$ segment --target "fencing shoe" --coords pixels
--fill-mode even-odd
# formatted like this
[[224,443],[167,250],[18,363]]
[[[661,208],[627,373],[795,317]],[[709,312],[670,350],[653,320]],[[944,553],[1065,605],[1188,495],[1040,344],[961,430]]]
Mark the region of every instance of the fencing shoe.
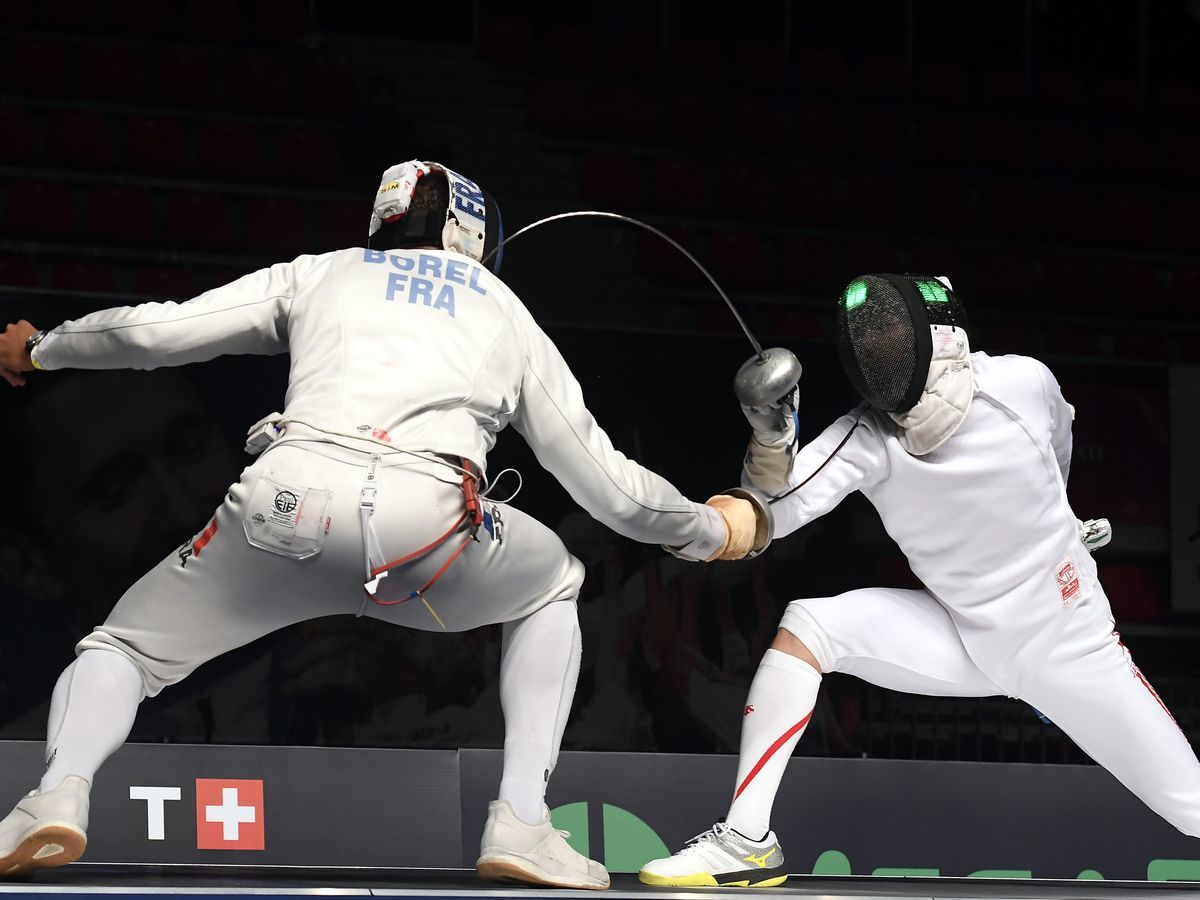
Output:
[[775,887],[784,883],[787,877],[783,854],[774,832],[769,832],[762,841],[749,840],[720,821],[711,829],[691,839],[684,848],[670,857],[648,861],[639,872],[639,881],[649,885],[682,887],[699,886]]
[[556,830],[551,824],[548,810],[541,824],[530,825],[517,818],[507,800],[494,800],[489,805],[489,812],[481,843],[481,854],[476,864],[476,871],[481,878],[491,881],[510,881],[551,887],[602,890],[608,888],[610,881],[606,868],[575,851],[565,840],[569,833]]
[[88,823],[90,783],[79,776],[67,776],[57,787],[45,792],[32,791],[19,802],[11,813],[0,822],[0,878],[23,875],[36,868],[61,866],[73,862],[83,854],[87,842],[86,831]]

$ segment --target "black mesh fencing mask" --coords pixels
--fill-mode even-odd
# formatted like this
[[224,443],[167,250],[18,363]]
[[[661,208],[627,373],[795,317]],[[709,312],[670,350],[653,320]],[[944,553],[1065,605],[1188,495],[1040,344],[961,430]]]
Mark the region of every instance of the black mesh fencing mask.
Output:
[[966,316],[952,289],[934,277],[917,275],[871,274],[857,277],[844,290],[838,303],[838,347],[840,359],[849,379],[865,400],[884,412],[901,413],[913,408],[921,397],[927,378],[932,357],[931,325],[951,325],[966,329]]

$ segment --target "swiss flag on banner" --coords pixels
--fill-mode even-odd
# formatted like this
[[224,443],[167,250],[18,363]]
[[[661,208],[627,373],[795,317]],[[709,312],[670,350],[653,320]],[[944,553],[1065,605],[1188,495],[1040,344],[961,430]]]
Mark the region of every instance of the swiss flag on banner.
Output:
[[265,850],[264,803],[263,780],[196,779],[197,849]]

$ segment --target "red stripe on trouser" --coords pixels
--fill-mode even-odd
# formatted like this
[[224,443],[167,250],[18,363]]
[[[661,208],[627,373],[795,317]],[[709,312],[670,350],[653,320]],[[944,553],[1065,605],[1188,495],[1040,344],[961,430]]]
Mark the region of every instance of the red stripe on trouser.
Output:
[[198,556],[202,550],[217,532],[218,525],[215,517],[209,525],[195,540],[192,545],[193,555]]
[[812,715],[812,710],[804,718],[789,729],[769,747],[738,787],[734,799],[736,800],[749,784],[777,751],[789,740],[807,725]]
[[1178,728],[1178,724],[1171,713],[1147,679],[1143,675],[1140,670],[1135,667],[1134,672],[1137,678],[1155,699],[1172,721]]

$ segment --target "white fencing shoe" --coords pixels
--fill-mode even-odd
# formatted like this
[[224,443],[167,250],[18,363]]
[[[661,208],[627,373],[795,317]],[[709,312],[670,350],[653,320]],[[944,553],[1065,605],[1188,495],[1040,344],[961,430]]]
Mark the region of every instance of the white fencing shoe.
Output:
[[57,787],[45,792],[32,791],[19,802],[11,813],[0,822],[0,878],[22,875],[36,868],[61,866],[74,861],[83,854],[87,842],[86,831],[88,822],[90,783],[79,776],[67,776]]
[[777,887],[787,879],[783,854],[774,832],[769,832],[762,841],[750,841],[721,821],[711,829],[691,839],[684,848],[670,857],[647,862],[639,872],[639,880],[645,884],[677,887],[698,886]]
[[610,879],[604,866],[578,853],[564,840],[568,833],[554,829],[547,810],[543,823],[530,825],[518,819],[507,801],[496,800],[489,803],[489,812],[481,843],[481,854],[476,863],[476,871],[481,878],[491,881],[510,881],[543,886],[600,890],[608,888]]

